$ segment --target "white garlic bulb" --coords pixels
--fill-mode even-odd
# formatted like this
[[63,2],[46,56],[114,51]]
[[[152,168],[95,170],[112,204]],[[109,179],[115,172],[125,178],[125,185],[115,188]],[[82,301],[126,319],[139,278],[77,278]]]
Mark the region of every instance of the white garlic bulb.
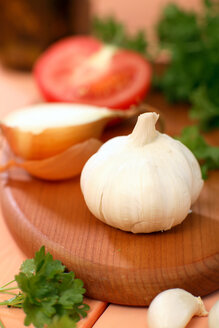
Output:
[[114,227],[127,231],[131,231],[135,233],[146,233],[163,230],[167,230],[180,223],[186,218],[191,206],[197,200],[203,185],[199,164],[193,154],[180,142],[164,134],[158,132],[154,127],[159,116],[155,113],[146,113],[139,116],[133,132],[127,136],[115,137],[104,144],[97,153],[92,156],[84,166],[81,177],[81,188],[87,205],[91,212],[100,220]]
[[205,316],[208,314],[200,297],[195,297],[191,294],[185,290],[176,288],[167,290],[157,295],[152,302],[149,307],[148,314],[148,328],[184,328],[194,315],[201,316]]
[[211,309],[209,313],[208,324],[209,322],[209,328],[218,328],[219,326],[219,299]]

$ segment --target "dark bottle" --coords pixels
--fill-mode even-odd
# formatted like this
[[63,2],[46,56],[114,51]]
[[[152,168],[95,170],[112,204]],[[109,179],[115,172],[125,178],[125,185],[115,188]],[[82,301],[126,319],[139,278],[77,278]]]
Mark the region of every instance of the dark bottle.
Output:
[[89,32],[90,20],[90,11],[89,0],[9,0],[11,1],[0,0],[0,57],[2,63],[12,68],[27,70],[31,69],[33,64],[42,51],[46,49],[50,44],[65,36],[76,34],[85,34]]

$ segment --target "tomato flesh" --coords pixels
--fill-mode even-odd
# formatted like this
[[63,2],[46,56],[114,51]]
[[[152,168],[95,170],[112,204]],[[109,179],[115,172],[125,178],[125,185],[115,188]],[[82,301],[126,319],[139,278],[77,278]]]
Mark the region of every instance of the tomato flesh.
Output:
[[105,46],[100,41],[90,37],[71,37],[60,41],[49,48],[37,61],[34,70],[34,76],[39,87],[43,95],[47,101],[83,103],[112,108],[129,108],[131,104],[136,104],[144,98],[150,86],[151,76],[151,68],[149,63],[141,56],[135,52],[119,49],[113,50],[103,62],[97,57],[96,63],[93,58],[103,51]]

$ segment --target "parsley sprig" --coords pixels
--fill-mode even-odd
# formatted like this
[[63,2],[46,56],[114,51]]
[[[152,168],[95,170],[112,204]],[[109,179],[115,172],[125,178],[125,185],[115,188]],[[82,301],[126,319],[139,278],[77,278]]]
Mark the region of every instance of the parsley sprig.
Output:
[[[19,274],[15,276],[15,280],[12,281],[0,288],[0,292],[13,295],[13,298],[0,303],[0,305],[5,305],[12,307],[22,308],[26,315],[24,323],[28,327],[31,323],[37,328],[42,328],[46,326],[51,328],[62,327],[70,328],[76,327],[76,322],[80,320],[81,317],[85,317],[89,309],[88,305],[83,303],[83,295],[86,291],[83,287],[83,282],[79,279],[75,279],[75,276],[73,272],[66,272],[66,268],[58,260],[54,260],[50,253],[45,253],[45,247],[43,246],[35,255],[34,259],[27,259],[21,266]],[[17,295],[14,291],[19,288],[21,290]],[[9,287],[12,283],[17,283],[17,286]]]
[[172,102],[185,101],[192,104],[192,108],[190,113],[191,117],[197,119],[202,130],[208,131],[219,126],[219,55],[219,6],[216,1],[204,0],[204,11],[201,16],[193,12],[189,12],[182,9],[175,4],[169,4],[165,9],[157,28],[157,32],[160,43],[160,47],[169,50],[171,54],[171,60],[170,64],[162,77],[155,79],[155,85],[163,91],[168,100]]
[[179,140],[189,148],[200,162],[202,174],[203,179],[206,179],[210,170],[218,169],[219,167],[219,147],[209,145],[201,134],[199,128],[196,126],[189,126],[184,128],[180,136],[177,137],[178,141]]

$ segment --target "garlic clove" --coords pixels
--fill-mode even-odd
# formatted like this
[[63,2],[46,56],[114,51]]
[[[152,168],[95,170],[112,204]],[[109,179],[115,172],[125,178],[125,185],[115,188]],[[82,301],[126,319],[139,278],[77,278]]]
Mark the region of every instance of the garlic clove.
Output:
[[201,316],[207,316],[208,312],[206,310],[202,301],[200,297],[195,297],[190,293],[182,289],[177,288],[164,291],[157,295],[151,303],[148,310],[148,328],[184,328],[188,323],[194,315]]
[[35,177],[46,180],[62,180],[71,178],[77,176],[81,171],[84,165],[91,155],[92,155],[99,149],[102,144],[100,140],[94,139],[90,139],[72,146],[63,152],[47,159],[18,162],[15,160],[11,160],[5,165],[0,168],[0,172],[3,172],[15,166],[25,169],[29,174]]
[[219,300],[218,300],[211,309],[209,313],[208,322],[209,328],[218,328],[219,326]]
[[61,104],[63,103],[51,104],[40,104],[31,106],[11,113],[2,120],[0,126],[3,134],[7,140],[14,154],[28,160],[36,160],[48,158],[64,151],[73,145],[84,141],[91,138],[99,138],[104,128],[109,121],[118,117],[123,118],[135,115],[136,111],[126,111],[112,110],[105,108],[100,108],[93,106],[77,104]]

